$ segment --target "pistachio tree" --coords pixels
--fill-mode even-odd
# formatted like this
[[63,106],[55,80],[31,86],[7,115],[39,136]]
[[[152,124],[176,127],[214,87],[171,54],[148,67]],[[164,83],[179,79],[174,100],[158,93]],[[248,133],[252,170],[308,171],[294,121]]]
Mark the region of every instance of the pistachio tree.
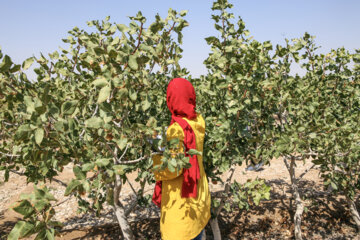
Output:
[[343,48],[339,48],[326,54],[317,54],[310,51],[312,61],[306,66],[312,74],[311,78],[317,78],[319,83],[318,87],[316,90],[318,96],[317,101],[313,103],[315,108],[316,118],[314,123],[315,129],[313,132],[312,145],[312,155],[314,159],[314,163],[320,167],[325,186],[331,189],[334,194],[341,194],[345,196],[353,219],[359,231],[360,229],[360,217],[355,203],[360,187],[360,165],[359,161],[360,147],[360,134],[359,130],[360,116],[360,91],[359,68],[360,59],[359,50],[354,53],[351,53]]
[[[68,44],[68,48],[50,53],[48,58],[42,55],[38,58],[32,57],[25,61],[22,66],[13,64],[8,56],[2,57],[0,79],[2,108],[1,113],[1,158],[0,164],[6,175],[12,170],[22,168],[28,182],[50,181],[63,170],[63,166],[72,162],[75,177],[67,184],[65,195],[73,194],[77,197],[80,211],[93,210],[98,214],[105,204],[111,205],[118,221],[125,239],[135,239],[126,218],[137,202],[126,205],[120,202],[122,186],[128,181],[126,174],[138,170],[138,178],[141,188],[134,191],[138,200],[143,200],[144,184],[153,182],[150,140],[156,130],[160,132],[161,126],[168,124],[169,116],[164,110],[166,106],[165,96],[167,83],[171,77],[186,74],[185,70],[180,67],[178,62],[181,57],[182,29],[189,24],[181,17],[186,16],[186,11],[178,12],[170,9],[165,20],[156,14],[154,23],[146,26],[146,18],[139,12],[128,25],[111,23],[109,17],[102,21],[95,20],[87,23],[95,30],[89,33],[76,27],[69,32],[69,37],[63,41]],[[29,81],[23,71],[36,61],[38,65],[34,70],[38,79]],[[16,224],[14,231],[19,230]]]
[[[314,54],[318,47],[313,42],[314,37],[306,33],[301,39],[285,40],[285,45],[273,45],[268,41],[261,43],[251,38],[241,17],[235,25],[232,20],[234,15],[226,11],[233,6],[226,1],[215,1],[212,9],[221,13],[211,16],[215,21],[215,27],[219,32],[220,37],[209,37],[205,39],[211,47],[211,52],[208,58],[204,62],[209,71],[208,75],[199,80],[201,96],[208,101],[201,106],[205,111],[208,133],[205,144],[205,162],[209,177],[215,179],[221,174],[228,171],[228,177],[225,183],[225,195],[231,190],[230,183],[236,165],[249,160],[266,162],[274,157],[282,157],[289,172],[291,184],[292,198],[295,202],[294,217],[294,233],[296,239],[302,239],[301,228],[302,214],[305,208],[299,187],[299,182],[315,165],[301,173],[296,172],[297,161],[314,159],[316,164],[315,146],[319,147],[321,144],[315,144],[317,136],[316,132],[323,131],[325,126],[319,123],[319,103],[322,98],[326,69],[321,71],[315,69]],[[220,210],[226,203],[226,197],[222,196],[220,202],[214,200],[212,226],[217,229],[216,218]],[[294,63],[299,64],[307,71],[304,77],[291,74],[291,68]],[[240,199],[233,190],[231,194],[237,202]],[[266,196],[265,192],[258,191],[258,196]],[[354,76],[352,72],[347,72],[348,76]]]
[[290,74],[292,64],[302,61],[308,63],[308,53],[303,50],[311,45],[312,37],[306,33],[303,38],[291,40],[286,40],[286,46],[277,45],[273,58],[277,61],[273,68],[276,72],[272,80],[272,86],[275,90],[276,103],[276,112],[274,116],[277,120],[273,138],[273,149],[274,157],[282,157],[285,165],[289,173],[291,185],[292,198],[295,202],[295,207],[293,217],[295,239],[302,239],[301,224],[303,212],[305,208],[299,187],[299,183],[305,175],[313,166],[301,173],[297,172],[296,167],[300,160],[304,162],[309,159],[310,147],[314,129],[310,126],[314,118],[315,104],[317,96],[313,91],[318,83],[317,79]]
[[[74,195],[78,200],[80,211],[92,210],[99,214],[106,203],[112,207],[125,239],[135,239],[126,218],[139,201],[146,202],[144,195],[145,184],[154,182],[152,172],[152,149],[171,144],[154,138],[165,131],[171,116],[166,110],[166,87],[172,77],[187,77],[188,72],[179,65],[181,55],[182,31],[188,24],[183,18],[187,11],[177,12],[170,9],[165,20],[158,15],[150,26],[140,12],[130,19],[129,25],[111,23],[109,17],[102,21],[91,21],[87,24],[95,30],[90,32],[74,27],[64,41],[68,47],[39,57],[30,57],[21,64],[14,63],[9,56],[0,52],[0,168],[8,181],[10,172],[24,174],[28,182],[36,183],[54,181],[65,165],[72,163],[75,178],[65,185],[65,195]],[[205,38],[212,51],[204,62],[208,70],[208,74],[192,81],[197,92],[198,111],[206,118],[206,132],[203,155],[206,174],[211,181],[222,181],[220,176],[226,174],[222,193],[213,193],[211,225],[215,239],[222,239],[217,219],[222,208],[228,210],[234,205],[248,210],[250,201],[258,205],[261,199],[269,199],[269,188],[261,178],[241,184],[233,180],[235,167],[245,162],[267,162],[274,157],[282,157],[290,176],[292,197],[295,201],[294,222],[295,239],[302,239],[301,222],[304,205],[298,183],[315,166],[319,166],[326,186],[346,197],[354,221],[360,229],[360,218],[355,202],[360,186],[359,173],[360,135],[359,131],[360,95],[359,72],[360,52],[350,53],[342,48],[319,55],[313,37],[306,33],[303,37],[274,46],[268,41],[260,42],[253,39],[241,18],[236,19],[229,11],[233,6],[226,0],[216,0],[212,5],[214,25],[219,35]],[[52,220],[55,200],[47,188],[37,188],[32,195],[25,196],[14,206],[14,210],[23,215],[23,219],[17,223],[8,238],[15,239],[37,233],[37,239],[53,239],[62,224]],[[136,171],[140,189],[133,189],[137,200],[129,204],[121,203],[123,185],[127,182],[132,186],[127,174]],[[173,171],[189,165],[183,153],[173,158],[171,151],[165,151],[160,168],[166,167]],[[296,167],[300,160],[315,163],[308,169],[299,174]],[[293,63],[301,65],[305,72],[304,76],[290,74]],[[25,72],[34,63],[36,79],[29,80]],[[202,154],[193,150],[192,154]]]
[[[287,48],[278,47],[277,55],[283,55],[284,61],[278,64],[282,78],[280,86],[281,86],[278,117],[280,123],[279,136],[274,144],[276,155],[283,156],[291,177],[293,194],[296,208],[294,216],[295,230],[295,237],[301,240],[301,215],[304,209],[304,205],[297,184],[308,171],[315,166],[320,166],[325,185],[329,185],[334,189],[334,193],[343,193],[346,197],[355,223],[359,226],[359,215],[354,203],[354,199],[359,189],[358,170],[358,146],[359,146],[357,125],[359,120],[358,101],[359,101],[358,90],[359,86],[356,72],[357,66],[351,66],[350,61],[357,61],[358,55],[350,53],[343,48],[334,50],[327,54],[318,54],[318,48],[315,44],[314,37],[306,33],[303,38],[293,40],[292,44],[287,43]],[[296,160],[309,160],[310,156],[314,165],[301,174],[295,175],[296,165]],[[288,73],[292,61],[300,63],[306,74],[302,77],[297,76],[293,77]]]
[[204,162],[207,175],[213,181],[221,181],[219,175],[226,174],[223,192],[220,196],[213,196],[212,207],[212,217],[210,221],[215,239],[221,239],[220,231],[217,218],[224,205],[228,210],[230,202],[242,208],[246,205],[243,200],[248,198],[241,195],[263,199],[269,199],[269,188],[264,186],[264,181],[258,181],[258,187],[251,187],[241,186],[235,181],[232,185],[235,168],[244,162],[257,161],[267,162],[271,157],[272,131],[275,127],[275,119],[271,117],[275,111],[273,107],[275,98],[271,97],[273,90],[267,86],[266,80],[272,76],[273,72],[271,68],[272,60],[269,54],[273,46],[268,42],[262,43],[252,39],[241,18],[236,21],[234,15],[228,11],[233,5],[225,1],[220,0],[214,2],[212,8],[214,12],[212,18],[215,22],[215,29],[219,32],[219,37],[212,36],[205,39],[212,49],[208,57],[204,62],[209,73],[196,81],[196,88],[200,94],[200,108],[205,117],[207,132],[204,145]]

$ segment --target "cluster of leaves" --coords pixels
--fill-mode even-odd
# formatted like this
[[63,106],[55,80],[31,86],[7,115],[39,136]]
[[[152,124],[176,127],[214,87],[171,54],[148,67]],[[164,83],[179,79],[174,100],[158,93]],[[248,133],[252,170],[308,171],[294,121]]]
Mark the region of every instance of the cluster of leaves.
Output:
[[234,15],[226,11],[233,6],[226,1],[215,1],[212,10],[221,12],[217,15],[211,15],[215,22],[215,27],[219,32],[220,37],[209,37],[205,39],[211,47],[211,53],[204,63],[209,70],[209,74],[195,82],[200,95],[199,100],[201,111],[205,112],[208,133],[204,144],[205,162],[208,176],[215,179],[217,175],[225,172],[233,165],[241,165],[244,160],[256,162],[261,160],[268,161],[271,157],[269,152],[272,137],[271,133],[275,126],[272,116],[274,103],[273,91],[265,79],[271,78],[274,71],[271,68],[273,61],[269,53],[272,49],[272,45],[268,42],[261,43],[249,37],[249,31],[245,29],[245,24],[240,17],[236,23],[232,21]]
[[[187,11],[177,12],[170,9],[165,20],[157,15],[154,22],[146,28],[146,19],[140,12],[130,19],[130,25],[111,23],[109,17],[102,21],[91,21],[87,24],[95,29],[90,33],[75,27],[64,41],[69,47],[38,58],[32,57],[20,64],[14,64],[9,56],[0,53],[0,169],[5,171],[5,181],[9,176],[9,172],[22,170],[29,182],[46,181],[55,177],[71,161],[75,178],[67,186],[65,195],[73,194],[79,199],[80,210],[94,209],[98,214],[105,202],[115,206],[118,193],[115,189],[128,181],[126,174],[135,170],[139,172],[137,180],[141,186],[154,182],[151,172],[153,151],[166,146],[159,169],[167,168],[173,172],[189,167],[189,161],[184,152],[177,152],[180,144],[177,139],[167,143],[160,139],[154,140],[154,131],[164,133],[164,126],[168,126],[170,114],[166,112],[165,94],[168,81],[173,77],[186,77],[188,72],[178,64],[181,57],[182,29],[189,25],[183,18]],[[212,50],[204,63],[208,70],[208,74],[197,79],[190,79],[197,90],[199,112],[206,118],[206,133],[203,156],[207,176],[214,180],[220,180],[219,176],[244,162],[267,162],[274,157],[281,157],[292,160],[289,170],[294,187],[298,181],[295,174],[295,159],[304,161],[311,158],[314,164],[320,166],[325,183],[352,200],[360,188],[360,131],[360,78],[360,51],[351,54],[343,48],[334,50],[327,54],[317,54],[318,47],[314,44],[314,38],[307,33],[301,38],[286,42],[285,46],[273,45],[268,41],[260,42],[253,39],[241,18],[235,19],[234,14],[227,12],[233,6],[226,0],[217,0],[213,4],[215,27],[220,36],[205,38]],[[248,208],[251,201],[258,205],[260,199],[269,199],[269,189],[261,179],[241,185],[236,182],[227,189],[240,208]],[[23,221],[14,227],[14,238],[30,234],[29,226],[51,226],[50,222],[36,224],[36,218],[31,218],[31,222]],[[36,61],[36,81],[30,81],[24,72]],[[307,73],[303,76],[290,74],[292,64],[299,64]],[[39,233],[53,236],[54,231],[47,227],[42,230],[36,227]],[[49,200],[41,211],[34,204],[32,213],[51,209]],[[148,202],[142,195],[144,190],[139,190],[137,196],[139,201]],[[214,199],[215,209],[225,203]],[[186,154],[203,154],[191,148]],[[92,199],[91,203],[84,199],[85,194]]]
[[271,43],[267,41],[262,43],[255,40],[249,36],[249,31],[245,28],[245,24],[240,17],[234,22],[235,15],[227,11],[234,6],[227,1],[214,1],[212,10],[217,13],[211,16],[215,23],[215,29],[219,31],[219,37],[212,36],[205,39],[211,48],[211,52],[204,63],[209,71],[207,75],[193,81],[199,94],[198,95],[199,110],[204,113],[207,132],[204,144],[204,163],[207,176],[214,181],[222,181],[219,176],[227,171],[230,175],[225,184],[224,194],[232,196],[231,200],[226,200],[222,197],[212,199],[212,214],[215,219],[223,206],[230,210],[231,203],[242,207],[249,206],[248,201],[254,201],[258,203],[262,199],[268,199],[269,188],[262,182],[247,183],[247,187],[241,187],[236,182],[231,186],[231,179],[236,165],[241,165],[244,161],[248,163],[268,162],[272,157],[273,132],[276,127],[276,121],[273,117],[276,104],[275,90],[267,79],[272,79],[276,72],[273,68],[275,61],[270,54],[273,48]]
[[[230,189],[231,194],[233,197],[233,201],[240,209],[244,209],[244,207],[247,211],[249,209],[251,204],[253,203],[257,206],[258,206],[261,200],[269,200],[270,198],[270,193],[271,187],[266,184],[264,179],[260,179],[256,178],[255,180],[248,179],[246,183],[242,184],[241,184],[236,181],[231,185],[231,191]],[[226,203],[225,205],[225,209],[230,210],[230,208],[227,209]]]
[[228,213],[236,207],[240,209],[244,209],[249,210],[254,203],[257,207],[259,205],[261,200],[270,200],[270,193],[271,187],[267,185],[264,179],[255,178],[255,180],[247,179],[246,183],[242,184],[236,181],[234,181],[231,185],[229,192],[225,194],[224,193],[218,198],[215,198],[212,202],[212,207],[216,209],[220,206],[221,202],[219,198],[225,198],[229,200],[225,201],[223,207]]
[[165,142],[166,146],[162,148],[165,150],[161,152],[156,152],[152,154],[161,154],[162,158],[161,159],[161,164],[154,166],[153,169],[155,171],[162,171],[167,169],[171,172],[175,172],[179,173],[183,169],[187,169],[191,167],[191,165],[189,162],[189,155],[202,155],[202,152],[198,151],[195,149],[190,149],[186,152],[184,151],[185,147],[179,140],[178,138],[174,138],[168,141],[163,141],[162,139],[166,139],[164,135],[164,138],[160,139],[155,139],[153,144],[157,147],[154,149],[160,149],[164,142]]
[[[206,114],[207,132],[204,147],[204,156],[207,174],[211,179],[218,180],[220,174],[232,169],[234,165],[241,165],[243,161],[266,162],[275,157],[283,157],[290,174],[293,191],[297,191],[297,183],[306,172],[300,176],[295,173],[296,165],[295,160],[303,160],[312,159],[313,163],[320,166],[325,183],[331,185],[333,189],[345,194],[352,199],[359,190],[359,124],[360,118],[359,99],[359,50],[352,54],[344,49],[333,50],[328,54],[317,54],[318,47],[314,44],[314,37],[307,33],[301,38],[290,40],[285,39],[285,46],[278,45],[274,47],[270,41],[258,42],[251,37],[240,17],[235,23],[233,14],[227,11],[233,7],[227,0],[214,1],[212,10],[217,11],[217,15],[212,15],[219,37],[209,37],[205,39],[211,47],[211,52],[204,62],[210,73],[194,81],[199,93],[200,110]],[[307,73],[303,76],[290,74],[293,64],[299,64]]]
[[[127,182],[126,173],[138,170],[140,175],[136,180],[143,186],[154,181],[150,170],[152,166],[151,147],[147,140],[152,136],[154,130],[161,131],[161,126],[169,124],[169,116],[166,112],[165,96],[167,83],[172,77],[187,74],[179,65],[182,50],[179,46],[182,42],[182,29],[189,25],[183,18],[187,11],[177,12],[171,9],[165,19],[157,15],[154,22],[146,27],[146,19],[140,12],[134,17],[130,17],[130,25],[110,23],[108,17],[102,21],[91,21],[87,24],[95,29],[92,33],[87,32],[76,27],[69,32],[69,38],[62,40],[68,44],[68,48],[50,53],[48,58],[41,54],[40,58],[31,57],[21,65],[13,64],[9,56],[0,55],[0,101],[2,107],[0,111],[0,168],[5,171],[6,181],[10,171],[21,169],[26,176],[28,182],[46,181],[54,177],[63,170],[63,166],[71,162],[74,166],[73,170],[76,177],[67,186],[65,195],[74,194],[79,200],[80,210],[94,209],[98,214],[107,198],[111,204],[115,180],[118,186]],[[24,72],[36,61],[35,71],[37,77],[36,81],[29,81]],[[82,197],[86,195],[90,198],[91,202]],[[142,199],[142,191],[139,191],[139,199]]]
[[343,48],[331,51],[328,55],[314,55],[310,68],[311,68],[312,78],[317,78],[320,83],[318,89],[320,93],[318,99],[313,103],[316,107],[315,111],[317,118],[312,125],[315,126],[314,136],[311,144],[316,153],[316,160],[313,162],[321,167],[322,175],[325,181],[325,185],[331,185],[334,191],[343,193],[349,198],[353,200],[360,188],[360,131],[359,127],[360,121],[360,80],[359,76],[360,62],[360,51],[351,54]]
[[58,230],[62,227],[62,223],[52,220],[52,218],[55,214],[54,208],[52,206],[51,202],[56,200],[46,187],[38,188],[35,185],[33,193],[29,194],[22,194],[20,198],[22,200],[12,209],[24,216],[22,221],[18,221],[10,233],[8,237],[9,240],[12,240],[29,236],[33,234],[36,234],[35,240],[43,239],[54,240]]

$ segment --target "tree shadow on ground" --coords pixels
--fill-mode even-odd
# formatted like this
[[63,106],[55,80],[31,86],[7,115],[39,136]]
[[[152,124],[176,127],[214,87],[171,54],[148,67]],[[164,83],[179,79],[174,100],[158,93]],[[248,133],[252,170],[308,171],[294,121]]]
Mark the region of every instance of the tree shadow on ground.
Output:
[[[9,234],[16,223],[16,221],[4,221],[6,222],[2,222],[0,226],[0,240],[4,240],[7,239],[7,235]],[[0,219],[2,218],[1,216]]]
[[[291,198],[290,184],[280,179],[276,179],[266,182],[272,187],[270,200],[262,201],[258,206],[252,205],[248,211],[234,207],[230,212],[222,211],[219,217],[219,223],[223,238],[230,239],[294,239],[293,235],[294,225],[292,221],[295,207]],[[353,239],[357,236],[356,227],[353,223],[344,198],[340,197],[335,197],[328,191],[324,190],[322,186],[312,181],[304,180],[299,182],[299,190],[301,195],[304,199],[304,205],[307,207],[303,214],[302,228],[304,239]],[[208,226],[208,231],[212,231]],[[208,239],[212,239],[211,235]]]
[[[224,239],[236,240],[243,239],[293,239],[293,209],[291,204],[291,191],[289,183],[280,179],[276,179],[266,182],[272,187],[270,200],[261,201],[257,207],[253,203],[249,210],[240,209],[235,205],[229,213],[224,210],[220,213],[219,222],[221,232]],[[299,182],[299,190],[304,199],[305,206],[307,207],[303,214],[302,229],[304,239],[334,239],[338,240],[347,239],[356,239],[357,236],[356,227],[353,223],[344,197],[335,197],[321,185],[312,181],[304,180]],[[90,227],[82,227],[80,226],[75,229],[65,230],[61,231],[62,237],[56,239],[74,239],[78,240],[93,239],[123,239],[119,226],[114,219],[113,223],[100,226]],[[160,221],[158,217],[141,219],[130,223],[132,229],[136,239],[147,240],[156,240],[160,239]],[[16,222],[4,222],[0,227],[0,236],[6,236],[11,230]],[[80,217],[75,217],[70,220],[78,223],[87,222],[90,220]],[[212,240],[212,232],[209,223],[206,227],[207,239]],[[357,206],[360,210],[359,202],[357,199]],[[0,219],[4,219],[4,215],[0,215]],[[214,194],[221,194],[221,192],[217,192]]]
[[[107,240],[124,240],[119,226],[116,222],[112,224],[108,224],[96,227],[89,228],[77,233],[76,230],[72,229],[63,231],[64,238],[59,238],[62,239],[85,240],[89,239],[90,240],[106,239]],[[160,232],[160,219],[145,219],[135,222],[129,223],[132,229],[135,237],[135,239],[139,239],[144,240],[161,239]]]

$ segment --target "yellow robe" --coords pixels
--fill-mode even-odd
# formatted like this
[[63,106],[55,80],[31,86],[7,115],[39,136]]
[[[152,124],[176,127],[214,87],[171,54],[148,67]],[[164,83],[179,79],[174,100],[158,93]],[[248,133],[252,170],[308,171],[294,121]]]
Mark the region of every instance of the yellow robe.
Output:
[[[200,169],[200,179],[197,186],[198,190],[197,198],[182,198],[181,193],[183,178],[181,173],[172,173],[167,169],[161,172],[153,172],[157,181],[162,181],[162,189],[161,210],[160,227],[161,235],[163,240],[190,240],[194,238],[204,229],[210,218],[210,208],[211,202],[208,184],[202,161],[202,156],[197,156]],[[192,120],[185,119],[192,128],[195,134],[196,140],[196,150],[203,152],[203,145],[205,133],[205,122],[203,118],[199,113],[196,118]],[[175,122],[167,129],[167,140],[169,141],[174,138],[178,138],[182,144],[184,137],[184,133],[179,124]],[[158,155],[153,157],[154,165],[161,164],[161,156]]]

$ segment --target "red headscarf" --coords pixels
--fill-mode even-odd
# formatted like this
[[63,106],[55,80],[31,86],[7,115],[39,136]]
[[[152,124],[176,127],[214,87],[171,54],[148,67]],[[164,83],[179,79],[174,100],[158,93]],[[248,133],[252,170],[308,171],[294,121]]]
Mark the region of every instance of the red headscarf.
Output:
[[[194,131],[184,118],[191,120],[196,118],[196,114],[195,110],[196,104],[196,96],[194,88],[190,82],[182,78],[175,78],[168,84],[167,93],[167,105],[172,115],[170,126],[176,121],[182,128],[184,132],[184,137],[185,153],[190,149],[196,149],[196,140]],[[196,155],[191,156],[186,154],[189,159],[191,166],[189,169],[183,169],[183,181],[181,195],[186,198],[193,197],[197,197],[197,183],[200,178],[200,173],[198,161]],[[157,180],[153,196],[153,201],[157,206],[161,207],[161,192],[162,182]]]

